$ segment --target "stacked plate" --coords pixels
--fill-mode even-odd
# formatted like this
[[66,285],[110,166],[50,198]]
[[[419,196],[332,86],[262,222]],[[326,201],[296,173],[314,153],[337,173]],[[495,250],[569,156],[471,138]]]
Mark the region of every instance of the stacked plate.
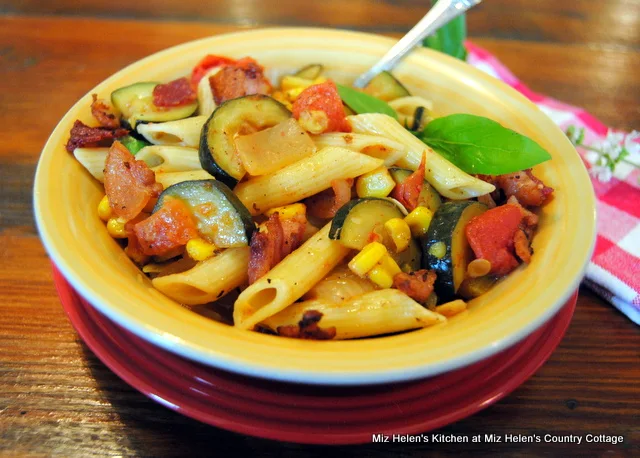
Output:
[[58,270],[54,268],[54,280],[64,308],[76,330],[91,349],[105,364],[126,382],[150,398],[171,409],[208,424],[229,430],[260,437],[301,443],[348,444],[370,442],[373,434],[417,434],[438,428],[468,416],[490,405],[508,394],[530,377],[549,357],[561,340],[571,320],[577,297],[576,292],[556,316],[518,344],[492,357],[461,369],[430,378],[410,382],[359,387],[313,386],[275,382],[238,375],[198,364],[154,346],[123,329],[99,313],[72,288]]

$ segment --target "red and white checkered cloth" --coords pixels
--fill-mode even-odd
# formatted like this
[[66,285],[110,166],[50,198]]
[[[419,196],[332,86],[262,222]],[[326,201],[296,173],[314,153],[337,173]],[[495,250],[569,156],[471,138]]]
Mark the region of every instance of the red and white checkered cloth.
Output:
[[[587,285],[636,323],[640,323],[640,169],[624,163],[619,163],[611,180],[605,183],[591,177],[597,200],[597,240],[594,254],[589,264],[584,281]],[[527,87],[489,52],[467,41],[468,56],[467,60],[470,64],[503,81],[519,91],[533,102],[564,131],[569,126],[583,127],[585,131],[584,144],[593,144],[602,142],[610,130],[594,117],[580,108],[574,107],[534,92]],[[588,169],[592,166],[586,159],[584,151],[577,149]]]

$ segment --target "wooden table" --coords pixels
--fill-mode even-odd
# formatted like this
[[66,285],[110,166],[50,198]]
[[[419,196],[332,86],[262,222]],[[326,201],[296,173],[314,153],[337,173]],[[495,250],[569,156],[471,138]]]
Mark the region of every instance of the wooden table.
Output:
[[[498,404],[438,432],[457,434],[608,434],[625,436],[623,445],[523,444],[452,444],[428,445],[372,444],[356,447],[325,448],[279,443],[242,436],[198,423],[159,406],[120,381],[79,340],[63,312],[52,284],[50,266],[34,226],[31,207],[32,176],[41,148],[59,119],[78,98],[113,72],[146,55],[178,43],[242,28],[275,25],[331,26],[397,35],[404,33],[425,11],[426,1],[325,0],[321,2],[228,0],[209,2],[169,0],[156,7],[124,0],[81,2],[67,0],[47,2],[4,0],[0,9],[0,296],[0,454],[23,456],[74,456],[107,455],[146,456],[182,455],[285,456],[343,454],[363,456],[436,456],[460,452],[519,456],[560,455],[631,456],[640,452],[640,329],[588,290],[581,289],[575,317],[561,345],[536,375]],[[533,89],[586,108],[608,124],[621,129],[640,129],[640,5],[637,0],[487,0],[467,16],[472,40],[495,54]]]

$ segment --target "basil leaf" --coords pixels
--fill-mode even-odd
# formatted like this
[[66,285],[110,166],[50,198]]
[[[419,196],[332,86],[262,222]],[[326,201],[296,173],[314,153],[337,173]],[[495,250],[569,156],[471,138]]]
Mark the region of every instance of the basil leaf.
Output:
[[[423,45],[430,48],[452,56],[464,61],[467,56],[467,52],[464,46],[464,41],[466,37],[466,24],[465,15],[462,14],[445,25],[436,31],[436,33],[428,37],[423,41]],[[432,3],[433,6],[437,1],[433,0]]]
[[397,114],[394,109],[390,107],[387,103],[382,100],[370,95],[352,88],[337,84],[337,90],[343,102],[357,114],[366,113],[379,113],[386,114],[397,119]]
[[494,121],[484,117],[466,114],[455,114],[448,116],[434,119],[417,135],[420,139],[462,170],[471,174],[477,174],[500,175],[519,171],[530,168],[551,158],[550,154],[533,140],[501,125]]

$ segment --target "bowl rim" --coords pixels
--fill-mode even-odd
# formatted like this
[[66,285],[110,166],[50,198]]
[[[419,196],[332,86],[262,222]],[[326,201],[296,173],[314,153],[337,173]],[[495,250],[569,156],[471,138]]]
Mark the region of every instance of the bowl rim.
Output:
[[[292,366],[282,367],[281,361],[261,361],[235,357],[218,349],[195,344],[175,334],[170,334],[151,323],[143,322],[113,307],[82,278],[71,266],[47,225],[40,197],[42,192],[43,159],[59,145],[53,137],[86,100],[84,96],[74,104],[57,125],[44,147],[38,163],[34,183],[34,210],[36,223],[42,242],[53,261],[76,291],[99,311],[123,327],[144,339],[164,349],[201,363],[244,375],[287,382],[326,385],[353,385],[376,384],[406,381],[432,376],[468,365],[493,355],[513,345],[527,336],[557,313],[577,288],[583,276],[594,249],[596,232],[595,213],[595,195],[591,185],[582,197],[582,203],[592,209],[580,232],[588,231],[590,242],[588,249],[582,252],[580,259],[580,269],[576,269],[563,290],[547,308],[535,318],[508,335],[496,338],[482,347],[442,361],[415,365],[409,367],[381,368],[359,371],[316,369],[300,369]],[[152,61],[210,41],[214,42],[220,38],[248,37],[254,39],[266,34],[292,34],[319,35],[326,34],[369,42],[373,41],[382,42],[391,46],[395,43],[393,39],[374,34],[323,28],[293,27],[276,27],[234,32],[202,38],[165,49],[135,62],[107,78],[87,94],[95,93],[98,88]],[[464,71],[471,80],[483,80],[524,108],[555,135],[561,130],[531,102],[510,86],[485,74],[466,63],[427,49],[418,49],[411,55],[441,61],[445,66]],[[589,180],[584,164],[580,162],[584,179]],[[565,138],[565,148],[571,145],[569,141]],[[321,343],[328,346],[334,342]],[[308,342],[299,345],[307,347]],[[266,340],[272,336],[263,336]]]

